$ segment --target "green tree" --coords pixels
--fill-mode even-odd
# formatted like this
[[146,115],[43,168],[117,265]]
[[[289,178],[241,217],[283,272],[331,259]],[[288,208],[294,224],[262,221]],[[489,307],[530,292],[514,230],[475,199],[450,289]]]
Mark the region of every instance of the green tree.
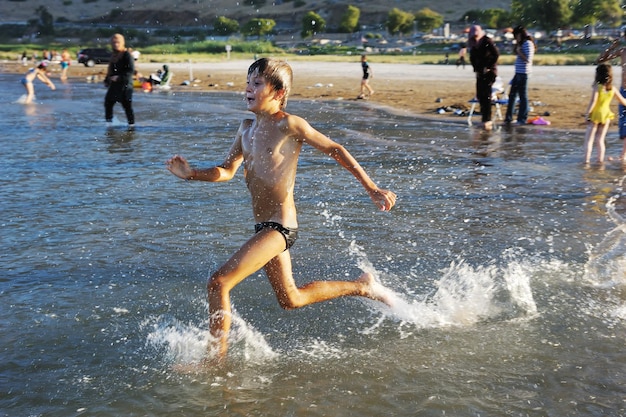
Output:
[[393,35],[400,33],[404,34],[409,33],[413,30],[413,23],[416,17],[411,13],[403,11],[397,8],[394,8],[389,11],[387,18],[386,27],[388,32]]
[[219,35],[226,36],[230,35],[239,31],[239,23],[235,20],[228,18],[224,16],[220,16],[215,19],[213,26],[214,26],[214,32]]
[[426,7],[415,13],[414,18],[417,24],[417,28],[421,31],[428,32],[432,31],[434,29],[442,26],[444,22],[443,16]]
[[462,20],[466,20],[469,22],[476,22],[486,27],[495,28],[500,28],[510,26],[520,19],[514,19],[510,13],[503,9],[494,8],[492,9],[476,9],[470,10],[463,16]]
[[571,20],[573,12],[572,3],[578,0],[512,0],[511,6],[512,10],[512,14],[518,21],[526,26],[540,27],[545,30],[552,30],[567,26]]
[[45,6],[39,6],[35,11],[38,17],[35,19],[29,20],[29,25],[34,26],[39,36],[50,36],[54,35],[54,19],[52,15]]
[[619,0],[579,0],[573,4],[573,23],[581,25],[585,25],[587,24],[594,25],[600,22],[608,26],[616,27],[620,25],[622,20],[623,14]]
[[324,32],[326,27],[326,23],[324,19],[318,14],[312,11],[308,11],[302,19],[302,26],[301,37],[306,38],[318,33]]
[[343,15],[339,27],[339,32],[344,33],[352,33],[358,30],[359,24],[360,13],[360,9],[352,5],[348,5],[346,11]]
[[272,19],[254,18],[249,21],[242,27],[241,31],[244,36],[255,36],[260,37],[271,33],[276,24],[276,22]]

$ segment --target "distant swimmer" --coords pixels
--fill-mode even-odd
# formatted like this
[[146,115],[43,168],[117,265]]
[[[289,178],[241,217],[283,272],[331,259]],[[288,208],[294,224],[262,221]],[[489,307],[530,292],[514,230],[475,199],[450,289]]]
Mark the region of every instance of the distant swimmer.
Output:
[[38,79],[48,86],[51,90],[55,90],[56,88],[52,81],[47,77],[46,73],[47,65],[45,62],[41,62],[36,68],[32,68],[28,70],[28,71],[21,80],[22,85],[25,87],[27,93],[26,97],[23,102],[27,104],[32,102],[35,96],[33,83],[35,79]]
[[360,296],[388,303],[387,294],[371,273],[363,273],[358,279],[351,281],[314,281],[298,287],[294,281],[289,250],[298,237],[298,226],[294,196],[294,186],[299,155],[303,144],[307,144],[332,157],[361,183],[376,206],[386,212],[395,205],[396,196],[393,192],[378,187],[350,153],[343,147],[318,131],[302,118],[284,111],[292,84],[292,69],[285,61],[263,58],[256,61],[249,67],[245,95],[248,110],[255,114],[256,118],[243,120],[225,159],[220,165],[204,169],[193,169],[183,157],[176,155],[167,161],[167,168],[181,179],[214,182],[230,181],[240,166],[244,165],[244,177],[252,198],[255,232],[232,257],[211,276],[208,282],[208,294],[210,330],[219,359],[227,354],[228,336],[231,325],[231,308],[230,291],[248,276],[263,268],[282,308],[293,309],[343,296]]

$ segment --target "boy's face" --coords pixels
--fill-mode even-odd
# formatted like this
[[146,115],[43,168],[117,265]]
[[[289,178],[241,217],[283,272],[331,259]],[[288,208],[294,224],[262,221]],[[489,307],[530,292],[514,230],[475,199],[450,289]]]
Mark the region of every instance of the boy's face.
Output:
[[247,109],[253,112],[264,110],[276,100],[280,100],[281,95],[280,92],[276,92],[263,76],[258,74],[258,71],[255,71],[249,75],[247,79],[246,95]]

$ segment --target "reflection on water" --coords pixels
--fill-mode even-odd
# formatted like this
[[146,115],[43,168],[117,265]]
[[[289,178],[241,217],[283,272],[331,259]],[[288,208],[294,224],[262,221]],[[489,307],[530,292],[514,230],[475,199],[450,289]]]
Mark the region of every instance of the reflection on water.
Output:
[[[6,104],[2,120],[4,160],[0,172],[1,244],[0,313],[2,396],[0,407],[6,415],[225,415],[406,415],[622,415],[626,366],[624,353],[625,211],[622,183],[625,171],[618,165],[585,169],[581,163],[583,135],[531,127],[486,133],[461,124],[449,125],[389,114],[349,102],[290,102],[289,108],[347,147],[381,186],[395,190],[400,199],[390,213],[379,213],[356,181],[332,160],[308,148],[302,153],[296,190],[302,235],[292,251],[296,281],[349,278],[369,269],[392,291],[397,303],[392,310],[358,299],[341,299],[288,312],[281,310],[263,273],[252,275],[232,292],[236,318],[228,363],[199,375],[180,375],[170,369],[173,365],[197,362],[203,355],[207,336],[205,278],[253,232],[249,197],[241,176],[224,185],[180,182],[165,170],[164,161],[178,152],[200,166],[222,162],[244,112],[238,95],[183,94],[136,94],[137,130],[128,132],[123,122],[108,127],[103,120],[103,86],[68,82],[54,92],[38,88],[36,105]],[[8,98],[22,94],[17,77],[0,74]]]
[[106,137],[109,144],[108,151],[112,153],[128,153],[133,151],[132,142],[135,137],[135,130],[126,130],[123,128],[114,128],[112,127],[107,129],[106,133]]

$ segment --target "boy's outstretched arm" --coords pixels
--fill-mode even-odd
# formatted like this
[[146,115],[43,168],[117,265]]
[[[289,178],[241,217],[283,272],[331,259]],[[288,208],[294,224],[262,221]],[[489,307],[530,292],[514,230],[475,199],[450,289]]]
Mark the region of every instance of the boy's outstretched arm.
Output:
[[615,58],[621,55],[623,48],[620,47],[620,37],[612,42],[610,46],[602,52],[601,52],[596,61],[599,64]]
[[392,191],[380,188],[373,182],[369,176],[352,155],[341,145],[331,141],[335,145],[324,151],[326,153],[332,157],[342,166],[352,173],[357,180],[362,184],[368,193],[371,199],[377,207],[383,211],[389,211],[395,204],[397,196]]
[[397,198],[396,194],[389,190],[379,188],[373,181],[348,150],[313,128],[303,119],[297,116],[290,116],[292,119],[290,124],[297,129],[299,138],[322,152],[330,156],[346,169],[361,183],[368,193],[375,205],[384,211],[390,210],[395,204]]
[[166,162],[167,169],[179,178],[187,180],[195,180],[211,182],[220,182],[227,181],[233,178],[237,170],[243,161],[243,156],[241,148],[241,137],[239,132],[225,160],[222,164],[210,168],[202,169],[196,169],[191,167],[185,158],[179,155],[175,155]]

